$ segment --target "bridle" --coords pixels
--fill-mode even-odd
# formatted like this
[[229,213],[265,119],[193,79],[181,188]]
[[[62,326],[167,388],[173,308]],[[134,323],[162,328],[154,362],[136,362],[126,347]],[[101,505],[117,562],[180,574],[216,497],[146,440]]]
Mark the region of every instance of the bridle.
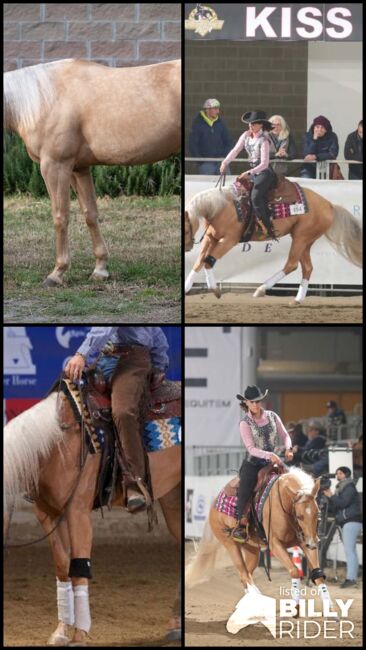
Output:
[[296,510],[296,506],[303,500],[307,499],[311,497],[311,495],[299,494],[292,500],[291,505],[291,511],[289,512],[286,511],[283,505],[281,495],[279,488],[279,481],[277,481],[278,495],[280,504],[284,513],[289,517],[289,521],[290,525],[293,529],[296,535],[300,540],[301,542],[305,543],[305,537],[301,527],[298,522],[304,520],[304,515],[297,515]]

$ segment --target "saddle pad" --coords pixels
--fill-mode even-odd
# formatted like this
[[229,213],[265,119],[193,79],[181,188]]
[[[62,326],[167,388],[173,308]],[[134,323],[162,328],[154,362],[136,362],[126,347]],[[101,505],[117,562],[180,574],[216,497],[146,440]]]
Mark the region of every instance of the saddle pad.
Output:
[[305,196],[301,187],[297,183],[293,182],[293,184],[295,187],[297,198],[296,202],[291,204],[279,202],[280,203],[274,202],[268,204],[272,214],[273,219],[277,219],[284,218],[301,214],[305,214],[308,210],[308,205]]
[[227,496],[223,490],[221,490],[214,503],[214,507],[217,511],[234,518],[238,520],[237,504],[238,500],[237,496]]
[[157,419],[145,422],[143,435],[144,437],[144,444],[147,452],[151,452],[158,451],[181,444],[181,417],[172,417],[167,419]]

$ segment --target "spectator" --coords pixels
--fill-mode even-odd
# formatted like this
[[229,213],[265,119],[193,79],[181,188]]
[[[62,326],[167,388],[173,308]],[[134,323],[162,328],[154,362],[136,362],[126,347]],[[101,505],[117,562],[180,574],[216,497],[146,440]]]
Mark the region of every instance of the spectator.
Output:
[[[194,118],[189,136],[189,151],[191,156],[199,158],[221,158],[225,157],[232,147],[232,142],[227,128],[220,115],[220,102],[216,99],[209,99],[204,102],[203,108]],[[220,162],[202,162],[197,165],[200,174],[219,174]],[[231,173],[228,169],[226,173]]]
[[286,427],[292,441],[293,451],[296,446],[296,452],[294,452],[293,464],[299,464],[301,461],[301,451],[298,450],[305,446],[308,440],[303,430],[301,422],[289,422]]
[[329,498],[331,508],[335,514],[336,522],[342,529],[342,540],[344,547],[347,566],[347,575],[345,580],[340,586],[343,588],[351,587],[356,585],[359,564],[357,555],[356,542],[357,538],[362,528],[362,519],[360,503],[360,498],[348,467],[343,466],[336,469],[336,477],[339,481],[335,488],[335,493],[333,496],[331,488],[323,491],[324,495]]
[[293,451],[295,455],[298,451],[302,463],[309,463],[310,456],[306,456],[311,452],[317,450],[323,449],[325,446],[325,434],[324,430],[319,422],[314,420],[309,423],[309,427],[307,435],[307,441],[304,446],[298,445],[293,446]]
[[359,440],[351,445],[353,450],[353,462],[354,470],[362,470],[363,466],[363,435],[361,434],[358,439]]
[[343,410],[339,407],[335,401],[332,400],[327,402],[326,406],[327,406],[328,411],[327,415],[329,420],[329,424],[337,426],[342,424],[346,424],[347,422],[346,416]]
[[290,132],[290,130],[284,118],[279,115],[274,115],[268,119],[274,126],[273,130],[268,134],[271,140],[270,149],[270,159],[273,159],[272,166],[276,174],[282,174],[286,175],[288,171],[288,167],[285,163],[280,161],[293,159],[296,158],[296,150],[294,140]]
[[[303,152],[304,160],[310,163],[310,161],[321,161],[331,159],[336,159],[339,149],[337,135],[333,132],[331,122],[325,117],[321,115],[314,119],[309,131],[303,136]],[[305,164],[302,168],[300,174],[304,178],[316,178],[316,164]]]
[[[363,162],[363,123],[362,119],[358,124],[357,130],[349,134],[347,137],[344,149],[344,158]],[[351,164],[349,166],[349,180],[362,180],[363,174],[363,165]]]

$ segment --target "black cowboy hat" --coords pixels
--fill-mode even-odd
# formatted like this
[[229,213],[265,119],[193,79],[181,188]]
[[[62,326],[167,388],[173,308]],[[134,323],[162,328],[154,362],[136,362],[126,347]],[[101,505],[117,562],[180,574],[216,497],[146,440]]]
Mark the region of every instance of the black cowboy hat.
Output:
[[245,113],[241,117],[241,121],[245,123],[257,123],[259,122],[263,124],[263,128],[267,130],[272,130],[275,126],[269,121],[267,119],[266,113],[263,111],[250,111]]
[[268,388],[263,395],[260,388],[254,385],[255,386],[249,386],[245,389],[244,396],[242,396],[239,394],[236,395],[237,399],[241,401],[247,400],[252,401],[260,401],[264,399],[267,395],[268,393]]

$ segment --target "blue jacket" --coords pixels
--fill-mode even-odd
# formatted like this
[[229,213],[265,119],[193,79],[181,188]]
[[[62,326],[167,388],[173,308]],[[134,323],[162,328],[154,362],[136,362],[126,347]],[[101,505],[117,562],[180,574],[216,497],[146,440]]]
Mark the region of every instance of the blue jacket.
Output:
[[199,112],[193,121],[191,130],[189,136],[189,151],[192,157],[202,157],[225,158],[227,154],[232,148],[232,141],[226,126],[220,117],[210,127]]
[[339,150],[338,139],[336,134],[331,129],[326,132],[324,136],[315,140],[313,138],[314,127],[312,126],[307,133],[303,136],[303,157],[309,154],[315,154],[317,161],[320,161],[330,159],[336,159]]

